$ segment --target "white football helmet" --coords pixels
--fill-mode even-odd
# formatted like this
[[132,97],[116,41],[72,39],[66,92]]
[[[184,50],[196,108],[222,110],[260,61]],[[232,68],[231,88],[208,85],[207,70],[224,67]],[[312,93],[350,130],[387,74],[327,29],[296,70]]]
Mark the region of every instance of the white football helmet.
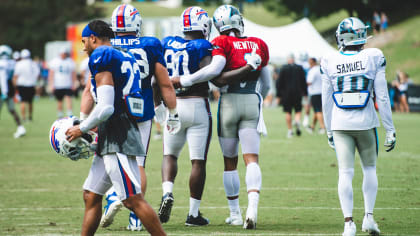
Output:
[[116,33],[121,32],[135,32],[138,38],[140,36],[142,20],[142,19],[137,9],[132,6],[133,5],[126,4],[122,4],[115,8],[113,12],[111,20],[112,26],[111,25],[112,30]]
[[213,16],[213,21],[215,25],[215,26],[219,32],[220,33],[227,30],[233,29],[237,29],[240,33],[242,35],[244,28],[243,18],[238,9],[231,5],[223,5],[219,7],[218,7],[215,12]]
[[7,45],[1,45],[0,48],[0,58],[4,58],[9,59],[11,57],[12,53],[12,49]]
[[49,134],[50,143],[55,152],[74,161],[81,159],[87,159],[94,154],[94,151],[92,150],[90,145],[95,138],[96,138],[94,133],[90,132],[70,142],[66,138],[66,131],[71,127],[80,123],[80,122],[75,116],[71,116],[56,120],[52,125]]
[[196,6],[195,6],[187,8],[182,14],[181,17],[183,24],[182,32],[201,31],[206,39],[207,39],[210,34],[211,26],[211,21],[209,17],[208,18],[208,13],[200,7]]
[[341,51],[344,47],[348,46],[357,45],[361,45],[366,43],[368,38],[367,35],[367,30],[368,26],[364,26],[366,25],[359,19],[355,17],[348,17],[350,18],[346,18],[340,22],[336,31],[336,39],[338,47]]

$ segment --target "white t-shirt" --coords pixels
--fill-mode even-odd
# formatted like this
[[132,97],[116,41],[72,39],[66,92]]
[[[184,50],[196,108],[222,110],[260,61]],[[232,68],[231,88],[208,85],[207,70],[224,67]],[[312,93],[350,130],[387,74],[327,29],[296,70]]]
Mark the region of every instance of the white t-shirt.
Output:
[[69,58],[64,59],[60,58],[55,58],[49,63],[49,67],[53,72],[54,76],[53,81],[54,79],[54,88],[57,89],[71,89],[73,84],[72,75],[74,71],[75,73],[75,64],[73,60]]
[[320,72],[320,67],[317,65],[311,68],[310,68],[307,74],[307,78],[306,80],[308,84],[311,83],[308,86],[308,94],[309,96],[314,95],[320,95],[322,92],[322,76]]
[[17,77],[17,86],[34,87],[36,84],[38,77],[40,73],[40,69],[38,65],[30,59],[22,59],[16,63],[14,73]]
[[[367,130],[379,126],[379,120],[377,116],[373,100],[373,91],[375,94],[379,112],[386,131],[395,131],[392,119],[392,115],[385,74],[386,60],[381,50],[374,48],[370,48],[357,52],[335,52],[325,57],[321,61],[321,72],[325,74],[322,78],[322,102],[325,124],[328,131],[335,130]],[[333,100],[333,92],[341,91],[342,92],[356,92],[363,90],[369,90],[371,95],[367,104],[364,108],[354,109],[344,109],[337,107]]]

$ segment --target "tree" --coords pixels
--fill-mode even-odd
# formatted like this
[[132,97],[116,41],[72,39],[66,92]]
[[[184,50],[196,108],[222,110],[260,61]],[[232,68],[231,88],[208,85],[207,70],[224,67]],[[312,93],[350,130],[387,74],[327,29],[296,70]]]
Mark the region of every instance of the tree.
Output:
[[354,0],[348,1],[326,0],[267,0],[263,2],[267,9],[281,15],[287,14],[300,18],[304,16],[311,17],[319,17],[326,16],[341,9],[345,9],[351,17],[356,15],[364,21],[370,20],[372,13],[374,10],[387,12],[387,14],[404,12],[408,9],[418,9],[418,1],[402,0],[397,1],[393,0]]
[[45,43],[49,41],[58,40],[65,40],[66,34],[66,27],[69,22],[78,22],[88,20],[102,15],[102,10],[86,5],[86,0],[38,0],[34,1],[30,0],[1,0],[0,15],[0,28],[2,32],[0,35],[0,44],[5,44],[9,45],[15,50],[20,50],[24,48],[31,50],[32,55],[43,56]]

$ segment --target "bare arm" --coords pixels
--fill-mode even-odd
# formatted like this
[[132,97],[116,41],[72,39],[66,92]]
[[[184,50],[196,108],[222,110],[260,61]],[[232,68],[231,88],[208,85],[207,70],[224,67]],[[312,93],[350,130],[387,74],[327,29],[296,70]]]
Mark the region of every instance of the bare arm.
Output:
[[75,88],[77,80],[77,76],[75,71],[73,71],[71,75],[72,79],[72,90],[76,90],[76,86]]
[[50,69],[48,75],[48,84],[51,92],[55,91],[54,90],[54,84],[53,86],[54,80],[54,71]]
[[162,64],[156,62],[155,67],[155,78],[160,89],[160,93],[166,105],[170,110],[176,108],[176,96],[174,88],[169,78],[169,76],[167,70]]
[[80,119],[83,120],[87,118],[87,117],[91,112],[93,108],[94,102],[94,100],[91,93],[90,92],[91,86],[91,82],[89,79],[82,93],[81,100],[80,115]]

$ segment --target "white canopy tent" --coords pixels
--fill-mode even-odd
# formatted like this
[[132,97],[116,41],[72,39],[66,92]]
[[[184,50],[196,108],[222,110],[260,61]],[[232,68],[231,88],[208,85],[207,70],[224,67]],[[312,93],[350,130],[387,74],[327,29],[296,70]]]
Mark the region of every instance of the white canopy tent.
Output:
[[320,58],[327,53],[334,51],[336,51],[318,32],[307,18],[302,19],[289,25],[278,27],[268,27],[256,24],[244,18],[244,36],[255,36],[264,40],[268,45],[270,53],[270,62],[275,63],[284,63],[288,55],[293,54],[297,58],[305,54],[310,57]]
[[[254,36],[263,39],[268,45],[270,53],[270,62],[276,64],[285,63],[287,56],[293,53],[298,60],[303,54],[311,57],[320,58],[326,53],[331,52],[336,50],[326,41],[322,37],[307,18],[302,19],[289,25],[278,27],[269,27],[260,25],[244,18],[244,36]],[[165,18],[145,18],[143,21],[143,34],[149,36],[156,36],[160,38],[170,35],[178,35],[182,36],[181,27],[180,28],[181,21],[180,17],[169,17]],[[219,34],[213,25],[210,37],[211,40],[219,35]]]

